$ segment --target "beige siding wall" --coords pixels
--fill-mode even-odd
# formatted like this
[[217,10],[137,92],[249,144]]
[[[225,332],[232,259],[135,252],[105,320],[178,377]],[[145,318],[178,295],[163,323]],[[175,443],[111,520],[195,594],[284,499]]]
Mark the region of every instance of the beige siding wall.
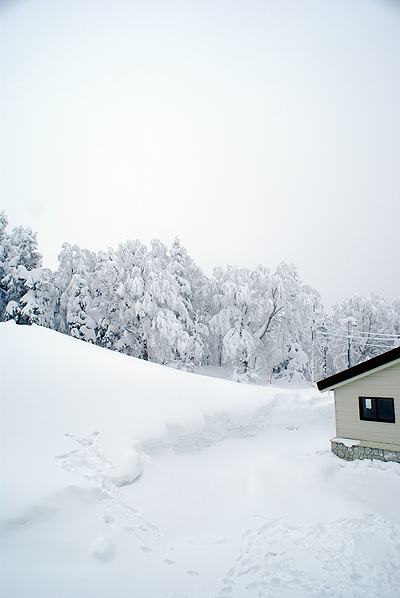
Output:
[[[400,444],[400,364],[395,364],[377,372],[368,375],[358,380],[352,381],[334,390],[335,400],[336,430],[337,437],[386,443]],[[358,396],[383,397],[394,398],[396,423],[389,423],[361,421],[359,416]]]

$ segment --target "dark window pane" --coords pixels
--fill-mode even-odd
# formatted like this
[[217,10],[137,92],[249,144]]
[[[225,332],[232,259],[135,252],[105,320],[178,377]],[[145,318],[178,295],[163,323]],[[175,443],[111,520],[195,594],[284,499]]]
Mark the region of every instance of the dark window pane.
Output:
[[394,405],[393,399],[389,398],[381,398],[377,399],[378,403],[378,417],[380,421],[394,422]]

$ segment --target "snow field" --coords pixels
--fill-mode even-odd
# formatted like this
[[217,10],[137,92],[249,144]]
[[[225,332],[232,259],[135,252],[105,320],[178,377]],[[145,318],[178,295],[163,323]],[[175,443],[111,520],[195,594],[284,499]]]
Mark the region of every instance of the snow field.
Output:
[[11,322],[0,325],[1,369],[1,585],[6,598],[82,597],[87,598],[214,598],[222,596],[284,598],[398,598],[400,583],[400,467],[395,463],[371,462],[343,462],[329,452],[329,439],[335,434],[332,399],[311,387],[255,387],[182,372],[119,355],[42,328],[17,326]]

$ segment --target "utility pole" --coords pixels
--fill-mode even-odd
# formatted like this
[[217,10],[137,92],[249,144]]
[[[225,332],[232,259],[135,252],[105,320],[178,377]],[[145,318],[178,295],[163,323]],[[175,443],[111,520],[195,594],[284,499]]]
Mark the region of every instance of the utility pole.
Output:
[[340,322],[343,324],[347,324],[347,332],[348,330],[347,339],[347,354],[348,368],[352,368],[352,342],[351,327],[357,325],[357,320],[353,317],[349,317],[344,319]]
[[[311,366],[312,370],[311,373],[312,383],[316,382],[315,381],[315,350],[314,346],[315,340],[315,319],[313,315],[313,318],[311,332],[311,342],[312,346],[311,347],[312,351],[311,354]],[[315,304],[313,307],[313,311],[315,312]]]

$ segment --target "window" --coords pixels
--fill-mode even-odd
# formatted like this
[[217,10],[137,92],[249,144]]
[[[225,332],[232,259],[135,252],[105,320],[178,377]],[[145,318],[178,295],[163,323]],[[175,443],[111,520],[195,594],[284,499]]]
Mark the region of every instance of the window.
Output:
[[359,397],[359,406],[360,418],[361,420],[382,422],[395,423],[394,398]]

